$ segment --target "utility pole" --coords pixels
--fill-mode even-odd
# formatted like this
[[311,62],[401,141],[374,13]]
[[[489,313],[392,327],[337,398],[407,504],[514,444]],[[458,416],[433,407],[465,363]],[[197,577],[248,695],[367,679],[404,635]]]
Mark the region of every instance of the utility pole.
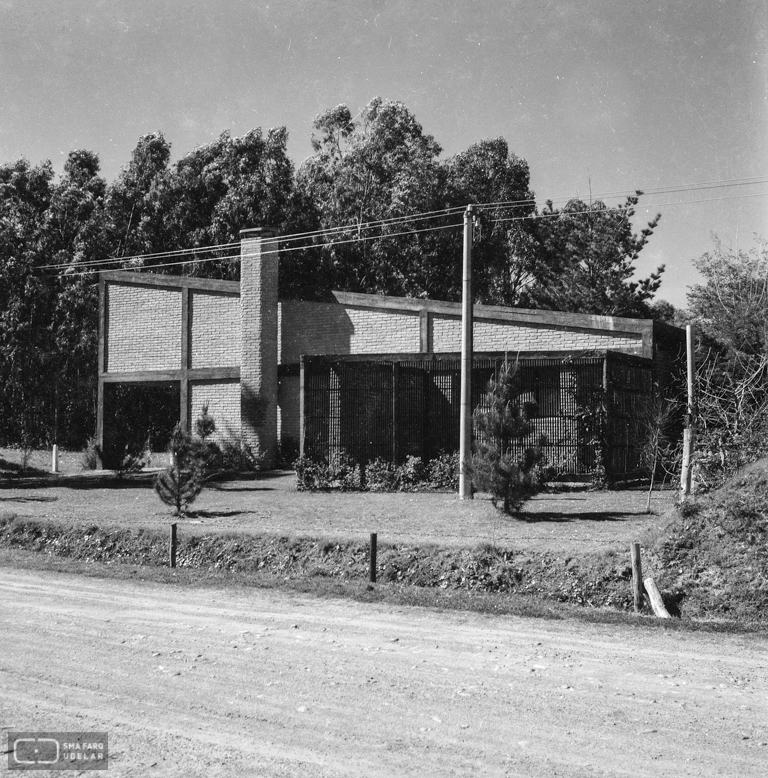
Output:
[[466,471],[466,465],[471,453],[472,427],[472,406],[471,389],[473,357],[473,308],[472,285],[472,252],[474,207],[468,204],[464,216],[463,271],[462,284],[462,336],[460,418],[460,436],[459,493],[460,499],[473,500],[472,482]]
[[691,495],[692,489],[692,462],[694,446],[694,379],[695,369],[692,327],[689,323],[686,327],[687,375],[687,404],[686,427],[684,431],[683,456],[681,475],[681,497],[683,501]]

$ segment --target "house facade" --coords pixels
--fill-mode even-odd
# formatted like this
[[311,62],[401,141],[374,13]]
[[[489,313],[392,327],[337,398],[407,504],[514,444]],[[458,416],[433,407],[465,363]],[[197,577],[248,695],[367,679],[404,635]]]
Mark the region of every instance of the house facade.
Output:
[[[233,282],[135,272],[107,271],[100,273],[100,326],[97,437],[101,448],[111,432],[109,418],[105,418],[105,392],[116,386],[164,386],[178,388],[178,419],[189,426],[205,403],[217,423],[217,437],[243,441],[270,466],[280,442],[302,440],[303,359],[322,356],[357,357],[435,358],[459,351],[461,340],[461,304],[341,292],[334,292],[328,302],[277,299],[279,239],[264,229],[241,231],[241,281]],[[685,343],[683,330],[647,320],[478,305],[474,309],[474,345],[476,352],[578,354],[589,352],[617,352],[650,360],[658,380],[662,383]]]

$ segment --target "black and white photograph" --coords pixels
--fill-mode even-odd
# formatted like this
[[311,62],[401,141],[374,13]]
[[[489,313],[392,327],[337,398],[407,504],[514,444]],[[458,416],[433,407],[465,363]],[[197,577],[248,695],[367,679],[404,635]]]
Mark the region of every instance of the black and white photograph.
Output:
[[511,778],[763,778],[768,772],[768,4],[763,0],[154,0],[0,0],[0,737],[3,771],[152,778],[430,778],[496,776]]

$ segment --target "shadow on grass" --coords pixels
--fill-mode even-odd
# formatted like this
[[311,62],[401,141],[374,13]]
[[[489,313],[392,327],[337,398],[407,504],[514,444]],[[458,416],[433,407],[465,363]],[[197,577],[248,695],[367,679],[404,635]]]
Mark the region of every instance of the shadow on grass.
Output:
[[188,511],[186,517],[190,519],[207,518],[207,519],[224,518],[228,518],[236,516],[245,516],[253,513],[253,511],[243,510],[220,511],[214,510],[199,510],[197,511]]
[[0,489],[42,489],[56,487],[76,490],[97,488],[106,489],[123,489],[152,488],[155,473],[136,473],[119,480],[112,472],[87,472],[80,474],[65,475],[47,474],[43,476],[34,476],[24,477],[16,476],[9,478],[0,477]]
[[0,497],[0,502],[53,502],[59,499],[56,495],[32,495],[30,496],[8,497]]
[[12,462],[0,456],[0,475],[10,476],[11,477],[27,475],[44,475],[46,470],[28,465],[24,469],[20,463]]
[[639,516],[645,516],[646,514],[619,512],[597,511],[591,512],[587,511],[576,514],[557,512],[523,513],[519,514],[515,517],[527,523],[543,523],[547,522],[556,523],[564,523],[590,521],[597,522],[621,522],[635,519]]
[[213,482],[214,483],[207,483],[206,488],[221,492],[259,492],[276,491],[273,487],[244,486],[242,487],[229,487],[225,485]]

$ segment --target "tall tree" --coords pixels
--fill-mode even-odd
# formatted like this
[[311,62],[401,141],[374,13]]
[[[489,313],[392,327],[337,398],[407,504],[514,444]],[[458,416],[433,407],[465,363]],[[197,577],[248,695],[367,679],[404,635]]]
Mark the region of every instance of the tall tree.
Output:
[[[185,156],[169,170],[163,202],[163,211],[172,242],[176,248],[193,248],[234,243],[239,240],[239,231],[244,228],[264,225],[276,229],[279,234],[288,230],[291,199],[293,195],[294,168],[287,154],[287,130],[281,128],[269,130],[265,136],[261,129],[255,129],[239,138],[224,132],[212,143],[199,147]],[[187,270],[195,275],[224,278],[239,278],[239,266],[237,261],[223,259],[216,262],[198,263]],[[225,248],[218,254],[230,257],[234,252]]]
[[46,312],[51,300],[50,290],[45,278],[34,272],[41,261],[40,249],[45,214],[51,200],[53,172],[50,162],[32,168],[26,159],[0,166],[0,387],[0,423],[3,437],[9,442],[32,442],[42,409],[38,398],[47,380],[41,358],[48,350],[48,323]]
[[[174,249],[173,235],[165,221],[165,194],[168,186],[170,146],[160,131],[141,136],[132,154],[131,160],[107,190],[106,213],[111,249],[111,255],[119,259]],[[134,264],[144,265],[148,263],[143,260],[134,260]]]
[[[516,305],[530,282],[536,248],[529,218],[535,210],[534,196],[529,187],[529,169],[526,161],[509,152],[506,139],[499,138],[476,143],[463,152],[444,162],[451,205],[485,204],[481,211],[480,228],[473,249],[474,290],[476,300],[489,304]],[[455,268],[454,273],[460,268],[461,246],[460,236],[453,234],[453,244],[447,248],[445,259]],[[448,294],[449,299],[458,299],[460,292],[458,284]]]
[[24,160],[0,168],[0,379],[4,388],[0,399],[5,437],[15,442],[48,443],[63,435],[61,442],[83,443],[87,433],[92,431],[96,342],[95,291],[92,272],[79,273],[83,262],[97,258],[104,249],[103,222],[104,181],[98,175],[98,158],[89,151],[75,151],[68,156],[61,181],[54,184],[50,162],[33,168]]
[[443,261],[434,250],[435,232],[415,232],[436,225],[439,221],[387,222],[414,214],[429,212],[445,207],[444,171],[438,160],[441,149],[432,136],[426,134],[409,110],[401,103],[374,98],[363,110],[358,120],[353,120],[348,108],[342,104],[315,119],[312,138],[314,154],[299,168],[297,185],[306,198],[314,203],[320,228],[333,231],[317,241],[328,245],[322,261],[334,287],[346,290],[409,296],[425,295],[439,297],[445,284]]
[[766,382],[768,378],[768,241],[760,240],[755,248],[747,252],[727,249],[716,239],[715,248],[693,262],[705,281],[693,287],[688,295],[689,315],[698,332],[697,407],[697,452],[700,480],[716,485],[742,465],[768,453],[768,391]]
[[600,201],[589,203],[574,199],[558,211],[549,200],[536,222],[536,234],[540,246],[532,273],[533,280],[520,301],[527,307],[629,317],[650,317],[649,303],[660,286],[663,264],[646,279],[633,280],[638,258],[661,217],[657,215],[638,235],[633,230],[631,220],[642,192],[637,192],[617,208],[610,208]]

